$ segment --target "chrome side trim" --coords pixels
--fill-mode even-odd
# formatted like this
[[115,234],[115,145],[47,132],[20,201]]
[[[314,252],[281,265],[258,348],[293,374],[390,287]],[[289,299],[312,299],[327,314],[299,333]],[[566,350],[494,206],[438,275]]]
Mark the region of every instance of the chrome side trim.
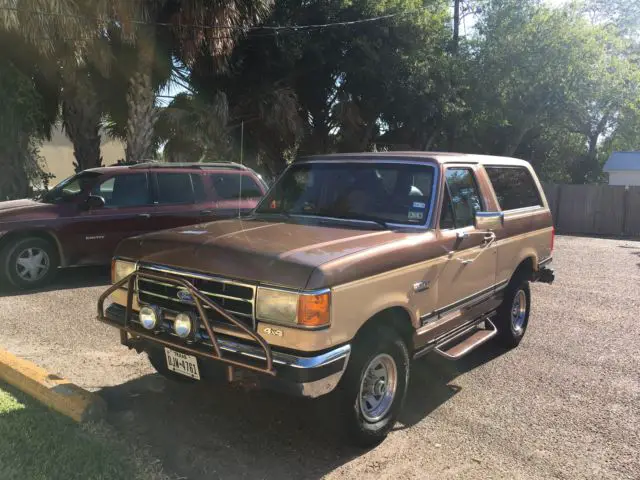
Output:
[[482,290],[460,300],[420,317],[421,325],[424,326],[434,319],[446,314],[452,311],[465,308],[482,302],[486,300],[496,293],[497,293],[506,288],[509,280],[498,283],[486,289]]

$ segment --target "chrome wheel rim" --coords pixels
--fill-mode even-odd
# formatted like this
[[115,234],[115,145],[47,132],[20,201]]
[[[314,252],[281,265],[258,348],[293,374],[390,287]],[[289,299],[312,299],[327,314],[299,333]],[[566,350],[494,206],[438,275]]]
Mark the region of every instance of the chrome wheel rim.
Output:
[[518,334],[522,333],[524,326],[525,322],[527,305],[526,304],[526,294],[523,290],[519,290],[516,294],[513,301],[512,305],[511,314],[511,323],[513,331]]
[[389,354],[380,354],[373,358],[364,371],[361,381],[359,396],[360,409],[364,418],[369,422],[376,422],[383,418],[390,410],[394,401],[398,383],[397,368],[395,361]]
[[49,270],[50,266],[50,258],[46,251],[40,248],[32,247],[23,250],[16,259],[15,268],[17,276],[24,281],[29,282],[34,282],[40,280],[45,277]]

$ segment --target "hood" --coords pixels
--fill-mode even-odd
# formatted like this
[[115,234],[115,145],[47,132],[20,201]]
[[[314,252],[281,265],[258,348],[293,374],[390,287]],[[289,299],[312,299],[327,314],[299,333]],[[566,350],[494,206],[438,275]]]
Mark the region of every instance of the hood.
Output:
[[249,220],[227,220],[153,233],[125,240],[119,247],[116,255],[148,263],[163,265],[246,281],[297,288],[308,288],[309,277],[318,266],[372,247],[389,243],[406,235],[375,228],[368,230],[313,224],[285,223],[253,219]]
[[38,214],[46,212],[52,209],[52,205],[38,202],[33,200],[25,199],[20,200],[16,200],[0,202],[0,222],[8,222],[19,218],[30,217],[34,214]]

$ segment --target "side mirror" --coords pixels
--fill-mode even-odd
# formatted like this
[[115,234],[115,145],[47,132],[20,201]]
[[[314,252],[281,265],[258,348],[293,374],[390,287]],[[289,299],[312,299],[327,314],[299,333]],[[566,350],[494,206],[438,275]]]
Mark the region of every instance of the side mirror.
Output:
[[477,230],[486,231],[493,230],[502,226],[504,221],[504,214],[501,212],[475,212],[475,226]]
[[104,198],[100,196],[98,196],[90,195],[87,199],[85,203],[85,206],[88,210],[95,209],[103,208],[104,207],[106,203]]

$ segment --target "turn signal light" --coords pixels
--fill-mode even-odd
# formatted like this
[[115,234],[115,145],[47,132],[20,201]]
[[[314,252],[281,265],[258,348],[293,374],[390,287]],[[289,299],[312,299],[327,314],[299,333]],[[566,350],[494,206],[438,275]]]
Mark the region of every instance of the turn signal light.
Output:
[[303,326],[312,327],[327,326],[330,322],[330,293],[323,293],[325,294],[313,295],[302,295],[299,297],[298,310],[298,324]]

